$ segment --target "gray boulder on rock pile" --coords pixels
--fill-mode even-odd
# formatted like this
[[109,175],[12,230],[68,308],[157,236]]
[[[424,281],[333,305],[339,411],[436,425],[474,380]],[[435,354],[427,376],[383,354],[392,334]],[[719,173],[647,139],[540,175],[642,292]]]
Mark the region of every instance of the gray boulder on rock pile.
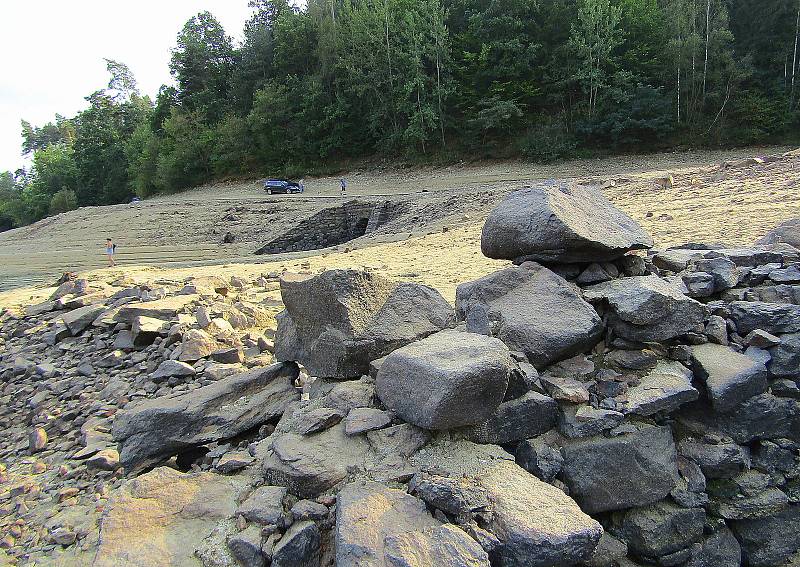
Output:
[[230,377],[186,393],[165,396],[132,403],[116,415],[112,431],[113,439],[120,443],[120,458],[128,473],[140,469],[184,450],[206,442],[227,439],[282,415],[287,405],[300,397],[292,384],[300,372],[295,364],[287,363],[273,365]]
[[561,183],[548,183],[513,192],[492,211],[484,224],[481,240],[482,253],[489,258],[515,260],[523,259],[558,263],[610,261],[621,257],[628,251],[652,248],[653,240],[636,222],[609,202],[598,187]]
[[503,400],[514,363],[507,348],[500,340],[476,334],[446,330],[396,350],[385,358],[378,372],[376,383],[377,395],[386,407],[410,423],[426,429],[441,430],[471,425],[488,419]]
[[460,482],[481,487],[491,503],[491,514],[486,517],[486,527],[499,541],[496,564],[502,567],[565,567],[589,559],[604,531],[599,523],[581,511],[577,504],[561,490],[538,479],[513,462],[513,458],[499,447],[491,445],[480,445],[464,441],[451,443],[441,440],[415,454],[414,463],[425,471],[445,473]]
[[653,275],[613,280],[584,289],[584,295],[589,301],[608,304],[608,322],[616,335],[625,339],[638,342],[652,342],[668,340],[702,328],[708,312],[704,305],[686,296],[678,283],[670,282]]
[[400,347],[451,326],[454,320],[453,309],[437,291],[429,287],[413,283],[399,283],[366,271],[344,270],[329,270],[317,276],[286,276],[281,279],[281,293],[285,309],[279,316],[275,342],[275,360],[280,361],[297,361],[307,368],[311,375],[317,377],[357,377],[368,373],[370,361],[380,358]]
[[610,438],[596,437],[571,441],[562,447],[564,462],[562,473],[572,496],[586,513],[594,513],[647,505],[663,498],[676,486],[678,476],[676,448],[669,427],[644,426],[634,432]]
[[800,332],[800,305],[794,305],[782,303],[772,303],[741,301],[735,301],[730,304],[730,318],[735,324],[740,335],[744,336],[757,329],[776,335]]
[[544,267],[533,262],[526,262],[521,266],[504,269],[474,281],[459,285],[456,294],[456,307],[458,320],[467,320],[467,331],[480,332],[470,326],[471,314],[476,311],[485,313],[489,321],[497,326],[493,334],[504,342],[511,350],[523,352],[536,367],[540,368],[592,348],[598,341],[603,330],[602,321],[593,308],[582,298],[579,290],[561,277]]
[[767,390],[767,371],[763,363],[756,361],[745,355],[736,352],[725,346],[709,343],[692,347],[692,357],[695,374],[704,382],[710,399],[715,410],[722,412],[730,411],[740,403],[752,397],[762,393]]

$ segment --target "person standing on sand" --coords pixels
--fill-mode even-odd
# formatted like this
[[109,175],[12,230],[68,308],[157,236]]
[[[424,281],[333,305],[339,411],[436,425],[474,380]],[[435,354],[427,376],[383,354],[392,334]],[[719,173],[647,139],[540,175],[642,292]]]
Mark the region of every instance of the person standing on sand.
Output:
[[346,179],[342,178],[340,181],[341,185],[341,192],[342,196],[345,196],[346,194],[347,184]]
[[112,267],[116,265],[114,260],[114,256],[116,245],[113,243],[111,238],[106,238],[106,252],[108,259],[109,263],[109,267]]

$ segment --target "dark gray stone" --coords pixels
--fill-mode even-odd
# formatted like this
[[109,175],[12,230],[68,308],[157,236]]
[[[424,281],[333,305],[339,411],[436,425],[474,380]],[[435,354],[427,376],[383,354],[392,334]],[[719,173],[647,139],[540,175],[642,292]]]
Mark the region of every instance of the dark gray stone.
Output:
[[278,525],[282,522],[282,518],[284,513],[283,504],[287,494],[287,488],[278,486],[262,486],[254,490],[239,506],[237,514],[242,516],[247,520],[262,525]]
[[741,567],[741,548],[733,533],[726,527],[721,527],[720,529],[692,546],[690,559],[685,567]]
[[559,431],[568,438],[591,437],[612,429],[622,423],[625,415],[616,411],[604,409],[596,409],[589,405],[561,404],[558,422]]
[[288,404],[300,397],[292,384],[300,372],[294,363],[274,365],[233,376],[191,391],[128,404],[115,418],[112,430],[113,438],[120,443],[120,462],[130,472],[159,461],[181,451],[201,444],[230,438],[281,415]]
[[504,398],[510,374],[515,365],[506,347],[497,339],[475,334],[447,330],[396,350],[385,359],[378,373],[376,384],[377,394],[386,407],[406,421],[425,429],[442,430],[479,423],[489,418]]
[[243,531],[228,538],[227,543],[229,549],[234,557],[242,567],[265,567],[266,560],[261,550],[261,530],[256,526],[250,526]]
[[689,264],[689,269],[698,272],[704,272],[712,275],[714,293],[718,293],[725,290],[735,287],[738,283],[738,273],[737,266],[731,259],[724,257],[718,257],[716,258],[710,258],[694,260]]
[[320,567],[320,550],[321,536],[319,530],[313,521],[301,521],[293,524],[274,547],[271,567]]
[[618,336],[625,339],[638,342],[665,341],[688,333],[704,323],[706,316],[706,307],[683,294],[679,284],[668,282],[655,276],[643,276],[615,280],[590,287],[584,290],[585,297],[591,302],[607,304],[609,309],[608,318],[609,324]]
[[534,366],[540,368],[573,355],[590,349],[596,344],[603,329],[600,318],[591,306],[582,299],[577,289],[561,277],[536,263],[528,262],[521,266],[503,269],[473,282],[461,284],[456,291],[456,309],[459,320],[464,320],[475,306],[486,311],[490,320],[496,323],[495,335],[513,350],[524,352]]
[[771,376],[775,377],[790,378],[800,378],[800,333],[782,335],[780,344],[770,349],[771,361],[768,366],[769,371]]
[[315,277],[301,276],[287,276],[281,279],[281,295],[286,308],[279,316],[275,342],[275,358],[279,361],[297,361],[304,365],[311,375],[318,377],[357,377],[368,373],[370,361],[380,358],[400,347],[448,327],[453,323],[453,309],[436,290],[422,285],[411,283],[398,283],[372,273],[352,270],[329,270]]
[[748,469],[750,465],[750,461],[747,449],[733,443],[712,444],[690,439],[685,439],[678,444],[679,453],[699,465],[705,476],[709,478],[731,478]]
[[64,324],[72,335],[76,336],[80,334],[93,323],[93,322],[106,308],[102,305],[88,305],[65,313],[62,318]]
[[559,448],[551,446],[541,439],[531,439],[521,442],[518,446],[516,452],[516,462],[526,470],[541,480],[546,482],[550,482],[560,473],[563,466],[564,460]]
[[641,557],[650,558],[665,556],[686,548],[702,538],[706,514],[702,508],[682,508],[665,500],[645,507],[635,508],[615,516],[613,533],[627,543],[629,550]]
[[363,469],[366,457],[370,450],[370,446],[365,436],[347,436],[344,430],[344,425],[340,424],[312,436],[305,437],[294,433],[274,434],[257,445],[255,452],[257,458],[262,462],[261,466],[265,479],[269,484],[285,486],[294,494],[302,498],[312,498],[335,486],[347,478],[350,471]]
[[558,417],[558,406],[554,399],[535,392],[529,392],[523,396],[501,404],[488,420],[468,428],[464,432],[467,438],[477,443],[494,444],[502,444],[514,442],[538,436],[555,427]]
[[367,438],[374,451],[379,455],[385,457],[397,457],[408,458],[430,441],[430,434],[426,431],[408,423],[404,423],[399,425],[383,429],[367,432]]
[[673,361],[659,361],[655,368],[647,374],[640,380],[639,384],[629,388],[627,392],[627,400],[622,413],[649,416],[661,412],[671,412],[684,404],[698,399],[699,393],[692,385],[692,373],[681,364]]
[[387,427],[391,422],[391,413],[374,408],[352,408],[345,419],[345,430],[348,435],[353,435]]
[[409,490],[432,507],[442,511],[456,519],[459,524],[469,523],[473,514],[484,513],[491,509],[491,505],[485,489],[478,484],[431,474],[416,474],[409,486]]
[[770,567],[782,564],[800,549],[800,507],[791,506],[775,516],[753,520],[733,521],[731,525],[733,531],[740,543],[745,564],[751,567]]
[[320,408],[304,412],[295,425],[295,429],[302,435],[309,435],[329,428],[335,425],[341,421],[345,414],[340,410],[333,408]]
[[[486,310],[489,318],[496,326],[495,336],[502,340],[511,350],[524,352],[534,366],[540,368],[592,348],[598,341],[603,329],[601,319],[590,305],[584,301],[576,288],[561,277],[536,263],[530,262],[521,266],[504,269],[472,282],[462,284],[457,288],[456,301],[457,316],[459,320],[465,320],[474,308]],[[557,312],[560,317],[552,317]]]
[[768,303],[749,301],[736,301],[729,305],[730,317],[735,324],[740,335],[745,336],[757,328],[776,335],[800,332],[800,305],[777,303]]
[[582,567],[613,567],[617,565],[617,561],[626,557],[628,552],[628,548],[626,543],[616,538],[607,532],[604,532],[595,550],[592,555],[588,560],[581,564]]
[[652,238],[633,220],[610,203],[599,188],[563,183],[550,183],[513,192],[492,211],[484,224],[481,241],[481,250],[489,258],[513,260],[522,257],[533,260],[558,263],[610,261],[623,256],[627,251],[650,248],[653,244]]
[[588,514],[646,505],[661,499],[675,487],[678,477],[676,450],[669,427],[654,427],[646,426],[635,432],[611,438],[599,437],[575,440],[564,445],[562,452],[564,459],[563,476],[572,496]]

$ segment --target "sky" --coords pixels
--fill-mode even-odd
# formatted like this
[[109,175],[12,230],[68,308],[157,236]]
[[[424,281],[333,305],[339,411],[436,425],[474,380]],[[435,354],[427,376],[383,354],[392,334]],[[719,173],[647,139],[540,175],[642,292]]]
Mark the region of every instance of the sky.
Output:
[[93,92],[107,86],[108,78],[104,58],[113,59],[127,64],[136,77],[140,91],[154,97],[161,85],[173,82],[167,65],[178,33],[188,19],[202,11],[210,11],[236,41],[240,41],[244,23],[251,13],[247,0],[138,0],[134,2],[107,0],[0,0],[0,171],[14,170],[28,163],[21,155],[21,119],[39,126],[54,119],[56,113],[69,117],[88,106],[84,98]]

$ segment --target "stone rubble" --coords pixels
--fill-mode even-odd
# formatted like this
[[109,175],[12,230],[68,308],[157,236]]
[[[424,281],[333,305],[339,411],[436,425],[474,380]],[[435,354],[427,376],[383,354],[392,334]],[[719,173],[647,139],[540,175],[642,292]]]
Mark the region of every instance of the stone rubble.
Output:
[[[391,281],[367,271],[333,270],[319,274],[265,274],[253,280],[217,277],[144,282],[67,280],[44,302],[0,317],[0,565],[365,567],[776,566],[800,562],[800,252],[786,243],[790,223],[754,247],[691,246],[652,251],[649,236],[591,187],[545,185],[511,194],[484,226],[483,252],[518,263],[458,287],[455,310],[431,287]],[[553,224],[534,222],[555,215]]]

